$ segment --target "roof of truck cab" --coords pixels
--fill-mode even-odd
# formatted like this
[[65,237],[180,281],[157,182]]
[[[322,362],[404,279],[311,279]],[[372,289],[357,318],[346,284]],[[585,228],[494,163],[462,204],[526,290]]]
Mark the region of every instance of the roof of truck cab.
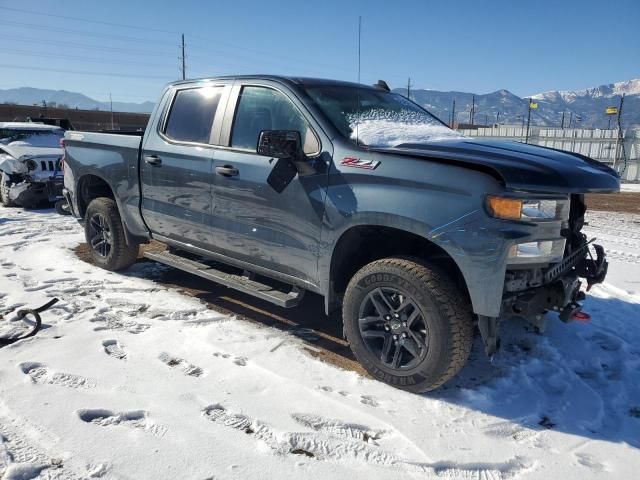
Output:
[[178,81],[170,83],[171,86],[181,85],[220,80],[267,80],[304,86],[334,86],[355,87],[373,89],[377,88],[374,86],[339,80],[307,77],[280,76],[276,75],[259,75],[254,75],[221,76],[213,77],[207,77],[195,79]]

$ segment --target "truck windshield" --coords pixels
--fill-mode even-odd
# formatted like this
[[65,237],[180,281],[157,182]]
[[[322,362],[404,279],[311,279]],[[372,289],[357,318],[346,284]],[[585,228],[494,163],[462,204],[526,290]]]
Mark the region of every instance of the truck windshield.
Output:
[[461,137],[459,133],[445,126],[429,112],[398,94],[375,89],[341,85],[304,86],[306,92],[344,137],[362,146],[379,147],[392,147],[407,143],[422,143],[441,139]]
[[0,145],[8,145],[16,146],[20,145],[38,147],[60,147],[60,140],[64,135],[63,129],[36,129],[32,130],[26,129],[0,128]]

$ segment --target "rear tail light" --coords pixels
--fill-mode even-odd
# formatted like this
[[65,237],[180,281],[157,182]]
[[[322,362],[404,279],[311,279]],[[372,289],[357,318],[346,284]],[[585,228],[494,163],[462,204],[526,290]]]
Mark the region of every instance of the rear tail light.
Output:
[[64,147],[65,149],[65,139],[63,138],[61,138],[59,142],[60,147],[63,149],[63,154],[61,157],[59,161],[60,165],[60,171],[63,172],[64,172],[64,168],[65,152]]

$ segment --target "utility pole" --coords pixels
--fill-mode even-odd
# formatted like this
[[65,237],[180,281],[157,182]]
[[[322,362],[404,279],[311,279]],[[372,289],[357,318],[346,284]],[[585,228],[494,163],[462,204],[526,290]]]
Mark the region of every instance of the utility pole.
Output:
[[470,123],[473,128],[474,123],[475,109],[475,95],[472,95],[472,106],[470,112]]
[[568,127],[570,129],[572,124],[573,114],[573,112],[570,112],[570,115]]
[[488,114],[485,114],[485,127],[488,126]]
[[451,125],[452,130],[455,126],[455,114],[456,102],[454,98],[452,107],[451,124]]
[[562,114],[561,125],[561,129],[564,130],[565,111],[563,110]]
[[44,109],[44,113],[45,117],[48,116],[47,110],[47,106],[46,99],[45,101],[43,98],[42,103]]
[[407,98],[410,99],[411,83],[410,77],[408,78],[407,89]]
[[529,101],[528,110],[527,127],[526,132],[525,143],[528,143],[530,128],[531,113],[532,107],[532,100],[530,97]]
[[496,124],[499,126],[500,111],[499,110],[496,114]]
[[109,95],[110,100],[110,104],[111,120],[111,130],[114,130],[114,126],[113,107],[111,91]]
[[186,63],[185,50],[185,43],[184,34],[181,34],[181,50],[182,54],[180,58],[181,59],[182,67],[181,69],[182,73],[182,79],[185,80],[186,78],[186,66],[185,61]]
[[623,174],[626,168],[626,156],[624,150],[624,140],[622,130],[621,118],[623,105],[625,94],[623,93],[620,100],[620,104],[618,109],[617,122],[618,130],[615,154],[614,161],[614,170],[619,161],[619,154],[622,150],[622,156],[625,161],[625,164],[621,172],[619,172],[619,176]]

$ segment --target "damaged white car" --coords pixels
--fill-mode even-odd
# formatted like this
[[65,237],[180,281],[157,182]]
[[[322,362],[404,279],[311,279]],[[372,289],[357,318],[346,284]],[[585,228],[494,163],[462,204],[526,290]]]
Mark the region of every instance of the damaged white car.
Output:
[[57,202],[62,199],[63,176],[62,167],[63,149],[60,144],[64,136],[64,130],[60,127],[36,123],[6,122],[0,122],[0,201],[5,207],[18,206],[33,208],[44,202]]

